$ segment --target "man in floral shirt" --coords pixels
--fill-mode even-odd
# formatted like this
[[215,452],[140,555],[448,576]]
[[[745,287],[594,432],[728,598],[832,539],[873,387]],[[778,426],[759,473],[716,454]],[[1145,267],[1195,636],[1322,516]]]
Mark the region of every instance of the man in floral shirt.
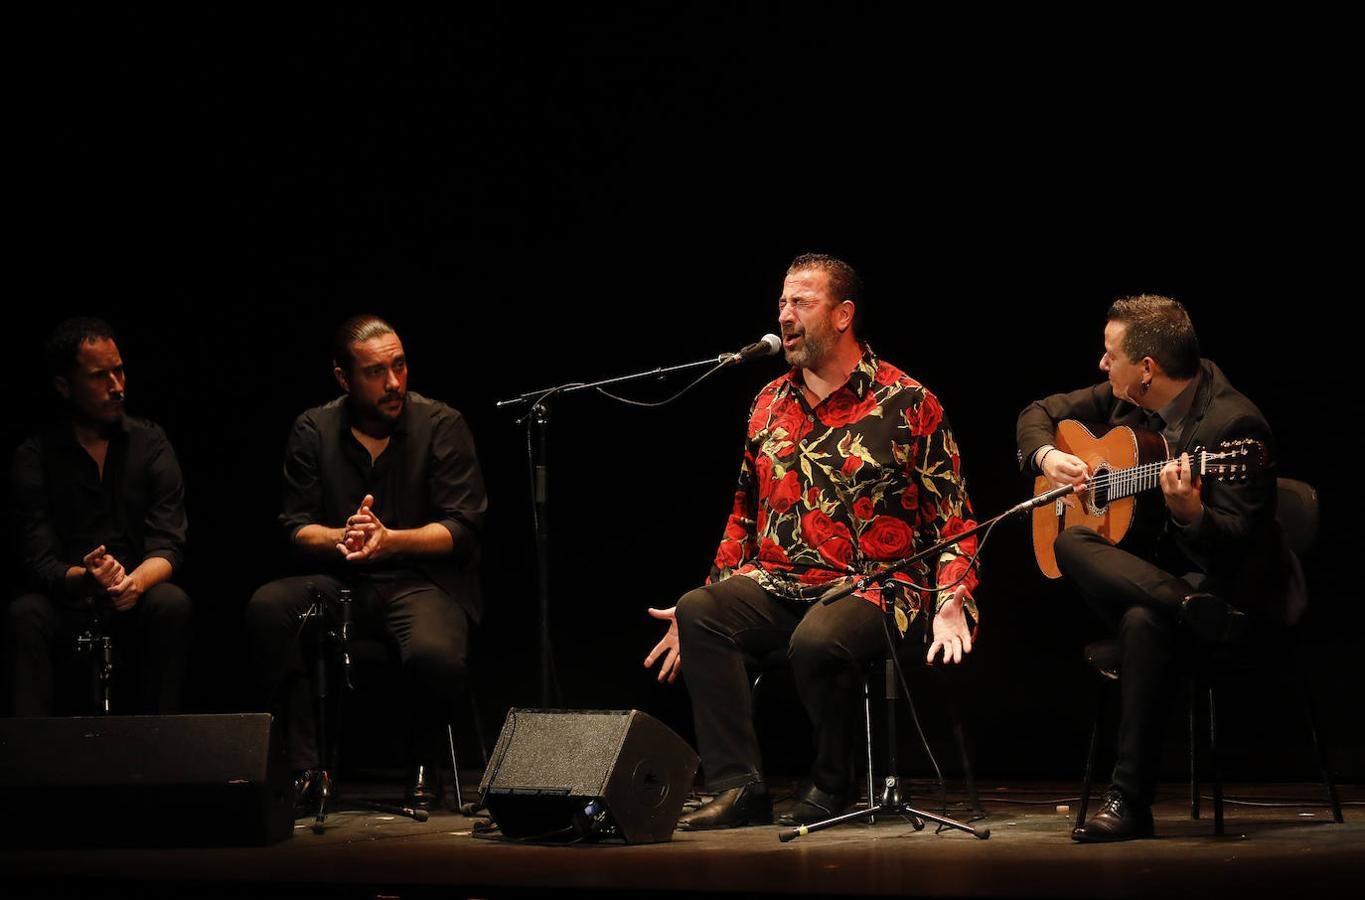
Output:
[[844,811],[854,790],[850,751],[858,721],[856,697],[864,665],[886,653],[883,606],[894,593],[895,616],[901,635],[933,614],[927,658],[956,662],[971,649],[971,630],[978,614],[970,595],[977,576],[969,562],[977,543],[972,537],[949,548],[931,566],[925,561],[896,576],[896,589],[872,589],[826,606],[815,601],[830,591],[973,527],[956,445],[937,398],[904,372],[879,359],[858,337],[859,278],[849,265],[830,256],[809,254],[792,261],[778,306],[785,358],[794,368],[762,389],[752,409],[736,498],[707,585],[685,594],[674,608],[649,612],[669,622],[669,631],[644,661],[647,667],[662,659],[659,680],[675,680],[685,654],[699,747],[714,800],[680,819],[679,828],[693,830],[770,823],[774,812],[760,769],[760,753],[752,721],[745,659],[785,649],[794,671],[798,691],[815,728],[816,757],[809,782],[777,813],[781,824],[805,824]]

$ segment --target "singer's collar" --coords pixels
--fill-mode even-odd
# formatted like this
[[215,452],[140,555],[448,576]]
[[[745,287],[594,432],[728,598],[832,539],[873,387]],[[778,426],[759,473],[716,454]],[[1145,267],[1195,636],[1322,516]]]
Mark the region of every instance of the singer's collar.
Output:
[[[836,391],[846,387],[852,390],[860,401],[876,382],[876,377],[880,362],[868,343],[864,341],[860,345],[863,351],[863,355],[853,369],[844,383]],[[804,383],[800,367],[793,367],[786,376],[790,386],[799,392]]]

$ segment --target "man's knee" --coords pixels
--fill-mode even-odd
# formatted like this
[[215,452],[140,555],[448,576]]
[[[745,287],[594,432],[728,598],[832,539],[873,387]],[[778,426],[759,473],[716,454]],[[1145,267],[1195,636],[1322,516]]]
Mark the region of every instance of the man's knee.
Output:
[[[836,617],[816,622],[808,615],[792,635],[788,643],[787,656],[794,671],[810,673],[828,672],[833,668],[856,669],[885,651],[880,642],[869,642],[870,633],[865,629],[851,627],[854,623]],[[874,625],[880,629],[880,611],[869,604],[864,604]],[[855,599],[846,602],[863,603]],[[850,607],[861,612],[861,607]]]
[[189,623],[193,614],[193,608],[189,597],[182,588],[169,582],[164,582],[154,586],[143,594],[140,602],[146,614],[155,616],[158,620],[179,623]]
[[711,618],[717,607],[716,599],[712,593],[703,589],[699,588],[689,591],[677,601],[675,613],[678,626],[680,631],[686,629],[690,630],[703,621]]
[[245,624],[249,634],[258,635],[272,633],[283,625],[297,625],[297,608],[300,603],[301,592],[305,590],[303,583],[300,579],[286,578],[267,583],[256,590],[248,602],[245,612]]
[[1124,612],[1120,620],[1119,630],[1122,638],[1130,640],[1135,637],[1141,638],[1164,635],[1170,631],[1173,624],[1172,617],[1161,610],[1145,606],[1133,606]]
[[818,669],[831,663],[847,660],[838,641],[832,636],[815,629],[798,629],[792,636],[788,644],[787,657],[795,671]]
[[13,638],[47,634],[53,629],[56,616],[55,606],[49,598],[40,594],[25,594],[13,599],[6,609],[5,620],[5,634]]
[[463,636],[454,634],[436,635],[428,634],[410,644],[404,664],[417,679],[434,683],[457,682],[464,678],[467,668],[467,642]]
[[1082,564],[1090,547],[1097,541],[1104,541],[1102,537],[1092,529],[1082,526],[1074,526],[1061,531],[1054,540],[1053,549],[1056,562],[1064,574],[1074,570]]

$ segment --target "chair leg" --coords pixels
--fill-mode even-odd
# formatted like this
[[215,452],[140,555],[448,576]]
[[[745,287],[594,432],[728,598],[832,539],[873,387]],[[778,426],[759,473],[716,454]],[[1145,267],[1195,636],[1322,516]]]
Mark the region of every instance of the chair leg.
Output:
[[452,726],[448,722],[446,727],[451,768],[453,780],[454,798],[452,811],[459,811],[464,802],[456,749]]
[[1222,784],[1217,742],[1217,718],[1214,686],[1211,682],[1208,686],[1209,722],[1210,755],[1214,810],[1215,834],[1220,836],[1224,834],[1223,786]]
[[1093,778],[1094,768],[1100,731],[1102,722],[1105,696],[1105,686],[1102,682],[1097,691],[1097,700],[1093,725],[1087,756],[1082,788],[1075,820],[1074,827],[1079,829],[1085,823]]
[[955,698],[955,693],[950,678],[944,677],[945,687],[944,693],[951,721],[953,733],[959,757],[969,801],[969,806],[974,816],[985,817],[985,812],[980,803],[969,753]]
[[1300,676],[1298,683],[1304,713],[1308,723],[1316,762],[1328,805],[1332,809],[1334,823],[1343,823],[1343,817],[1339,799],[1324,752],[1323,743],[1320,739],[1315,708],[1310,687],[1304,678]]
[[869,678],[863,677],[863,697],[865,732],[867,787],[867,804],[869,808],[877,804],[873,762],[873,744],[872,725],[870,715],[870,697]]
[[1191,680],[1189,687],[1188,710],[1188,747],[1190,778],[1190,818],[1196,820],[1201,817],[1201,789],[1198,765],[1198,714],[1199,694],[1197,682]]

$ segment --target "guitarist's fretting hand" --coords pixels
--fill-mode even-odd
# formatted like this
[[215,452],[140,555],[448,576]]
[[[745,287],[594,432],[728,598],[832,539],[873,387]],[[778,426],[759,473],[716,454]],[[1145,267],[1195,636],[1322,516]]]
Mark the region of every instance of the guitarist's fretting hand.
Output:
[[1078,457],[1051,446],[1046,446],[1038,451],[1039,467],[1051,486],[1054,488],[1073,484],[1082,487],[1089,480],[1090,472],[1085,462]]
[[1166,504],[1177,523],[1183,526],[1193,525],[1202,514],[1203,510],[1200,484],[1188,454],[1182,453],[1180,457],[1168,461],[1160,470],[1159,481]]

